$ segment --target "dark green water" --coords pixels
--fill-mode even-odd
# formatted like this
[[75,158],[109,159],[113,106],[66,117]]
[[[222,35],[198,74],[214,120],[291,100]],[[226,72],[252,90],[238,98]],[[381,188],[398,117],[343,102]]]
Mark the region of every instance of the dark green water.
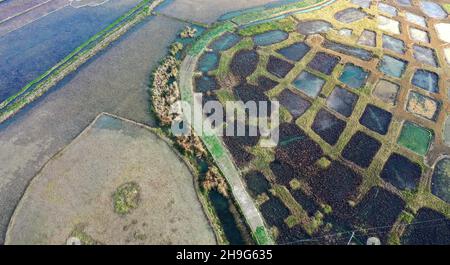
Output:
[[209,191],[209,199],[213,206],[222,225],[225,235],[227,239],[231,245],[244,245],[245,241],[238,227],[238,225],[234,216],[230,210],[231,203],[229,199],[225,197],[215,190]]

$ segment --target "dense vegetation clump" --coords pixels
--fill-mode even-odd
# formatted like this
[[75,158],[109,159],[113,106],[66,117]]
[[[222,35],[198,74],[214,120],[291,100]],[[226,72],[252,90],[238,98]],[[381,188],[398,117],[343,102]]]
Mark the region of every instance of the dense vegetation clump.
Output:
[[205,158],[206,154],[206,151],[201,141],[198,136],[193,135],[189,135],[191,136],[180,136],[176,138],[176,141],[178,145],[183,151],[186,155],[193,157],[201,158]]
[[202,183],[204,189],[209,191],[213,189],[217,189],[217,191],[226,197],[230,196],[229,195],[228,190],[228,186],[224,178],[217,168],[215,167],[211,167],[207,172],[205,176],[205,178]]
[[173,43],[170,47],[169,52],[172,56],[176,56],[183,48],[184,47],[182,43],[178,42]]
[[154,111],[158,117],[160,122],[164,125],[168,125],[172,123],[177,114],[171,113],[171,108],[175,102],[179,100],[180,94],[177,83],[176,79],[178,72],[178,68],[179,62],[172,56],[167,56],[161,64],[155,71],[153,74],[152,89],[152,99]]
[[[162,126],[170,126],[172,122],[178,117],[179,113],[172,111],[172,107],[180,98],[180,90],[177,82],[179,62],[176,57],[184,47],[182,43],[176,42],[170,46],[170,55],[164,59],[154,73],[151,85],[151,95],[153,104],[153,108]],[[172,136],[177,145],[186,156],[195,160],[199,160],[208,161],[208,154],[202,142],[198,136],[192,134],[184,136]],[[223,196],[228,196],[228,187],[224,178],[217,168],[209,163],[209,168],[201,182],[202,187],[206,190],[217,189]],[[196,30],[188,27],[179,35],[182,37],[195,35]]]
[[197,29],[187,26],[180,34],[180,37],[183,38],[191,38],[195,37],[196,32],[197,34]]
[[138,207],[140,199],[140,188],[138,184],[134,182],[130,182],[124,184],[117,189],[113,196],[114,209],[116,213],[121,215],[125,215],[129,213]]

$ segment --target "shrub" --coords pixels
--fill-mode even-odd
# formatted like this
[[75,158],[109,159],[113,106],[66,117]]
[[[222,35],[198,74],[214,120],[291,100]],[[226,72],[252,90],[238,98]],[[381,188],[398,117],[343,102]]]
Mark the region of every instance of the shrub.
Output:
[[206,151],[201,141],[198,137],[194,135],[189,135],[191,136],[180,136],[176,138],[176,142],[178,145],[186,155],[193,157],[204,158],[206,157]]
[[176,56],[183,48],[183,44],[179,42],[174,42],[176,43],[173,43],[170,47],[169,53],[173,56]]
[[206,174],[205,179],[204,179],[202,184],[204,189],[208,191],[209,191],[215,188],[221,194],[226,197],[229,197],[228,186],[223,176],[216,167],[210,167],[210,168]]
[[176,79],[178,72],[178,68],[179,62],[172,56],[167,56],[153,74],[151,94],[152,98],[154,112],[155,112],[160,122],[164,125],[169,125],[178,115],[171,113],[171,106],[180,98],[180,94],[178,86]]
[[190,26],[186,26],[186,28],[180,33],[180,37],[183,38],[191,38],[195,37],[196,32],[197,34],[197,29],[189,27]]
[[113,196],[114,209],[117,214],[123,215],[127,214],[133,210],[137,208],[140,200],[140,188],[138,184],[134,182],[130,182],[124,184],[117,189]]

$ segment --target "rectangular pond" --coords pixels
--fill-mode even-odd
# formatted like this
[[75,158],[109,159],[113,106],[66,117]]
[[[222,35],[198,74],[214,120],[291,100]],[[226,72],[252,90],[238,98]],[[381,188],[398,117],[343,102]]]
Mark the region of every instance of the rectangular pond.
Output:
[[0,37],[0,102],[17,93],[26,85],[44,73],[72,52],[72,51],[113,22],[126,12],[130,10],[141,2],[140,0],[112,0],[98,6],[75,8],[67,6],[19,29]]
[[367,72],[362,68],[358,66],[354,65],[350,63],[347,63],[344,67],[344,69],[339,79],[339,80],[347,85],[352,88],[357,89],[358,89],[364,86],[369,75],[369,73]]
[[312,98],[316,98],[319,94],[321,90],[325,83],[325,80],[315,75],[305,71],[304,71],[300,73],[300,74],[294,81],[293,83],[295,87],[307,95]]
[[0,12],[0,21],[3,21],[19,13],[21,13],[29,9],[40,5],[48,1],[49,0],[10,0],[8,1],[0,1],[0,8],[3,12]]

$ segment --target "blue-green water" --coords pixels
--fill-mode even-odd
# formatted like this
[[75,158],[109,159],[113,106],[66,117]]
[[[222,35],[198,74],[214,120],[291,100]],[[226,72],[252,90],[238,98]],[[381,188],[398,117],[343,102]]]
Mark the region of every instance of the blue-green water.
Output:
[[393,77],[400,78],[403,74],[406,68],[407,64],[405,61],[386,55],[384,55],[381,61],[379,66],[379,70],[384,73]]
[[198,92],[204,92],[211,91],[217,89],[217,83],[214,77],[201,75],[203,76],[199,77],[197,77],[195,83],[195,90]]
[[418,87],[430,92],[437,93],[439,92],[439,77],[436,73],[421,69],[420,69],[415,72],[415,73],[412,80],[412,84]]
[[350,87],[355,89],[360,88],[365,85],[366,80],[369,74],[360,67],[349,63],[345,65],[342,75],[340,76],[339,80],[344,83]]
[[226,33],[214,41],[210,46],[211,49],[215,51],[222,51],[230,49],[232,47],[238,43],[241,39],[238,35],[231,33]]
[[285,32],[280,30],[273,30],[275,31],[270,31],[254,36],[253,39],[254,43],[259,46],[266,46],[277,43],[283,41],[287,39],[289,35]]
[[309,52],[310,48],[309,46],[302,42],[298,42],[286,47],[279,50],[277,52],[281,54],[288,59],[294,61],[299,61]]
[[208,72],[213,70],[217,68],[219,60],[219,56],[217,53],[213,52],[205,52],[200,58],[197,65],[197,70],[201,71],[202,72]]
[[305,71],[303,71],[294,81],[294,86],[307,95],[313,98],[316,98],[319,94],[321,90],[325,83],[325,80],[310,73]]

